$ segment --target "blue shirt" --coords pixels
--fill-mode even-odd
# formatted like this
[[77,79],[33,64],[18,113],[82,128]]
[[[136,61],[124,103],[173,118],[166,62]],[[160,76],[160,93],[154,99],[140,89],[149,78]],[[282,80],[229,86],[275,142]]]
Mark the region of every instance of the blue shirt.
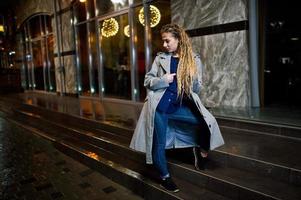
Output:
[[[167,88],[160,101],[157,107],[157,110],[162,112],[171,113],[175,112],[178,108],[180,104],[179,103],[177,96],[177,81],[176,76],[175,76],[172,83],[170,83],[168,88]],[[177,71],[178,64],[179,58],[175,57],[171,57],[170,69],[170,73],[176,73]]]

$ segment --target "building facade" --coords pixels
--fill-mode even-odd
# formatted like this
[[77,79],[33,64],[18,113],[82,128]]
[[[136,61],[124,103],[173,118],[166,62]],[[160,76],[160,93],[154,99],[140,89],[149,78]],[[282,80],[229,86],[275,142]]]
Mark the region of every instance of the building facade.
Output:
[[111,98],[135,102],[143,102],[147,92],[143,86],[144,74],[150,67],[157,52],[162,51],[162,45],[160,31],[162,25],[173,22],[183,26],[191,38],[194,51],[200,55],[204,65],[203,76],[203,89],[200,96],[204,104],[209,107],[216,107],[231,106],[237,107],[260,106],[264,100],[263,67],[265,62],[259,41],[259,34],[261,26],[258,13],[263,6],[258,6],[257,0],[190,0],[186,1],[174,0],[89,0],[82,2],[75,0],[55,0],[51,1],[41,0],[28,0],[20,2],[16,8],[16,15],[18,32],[16,57],[24,61],[19,63],[22,76],[22,85],[25,90],[32,90],[91,98]]

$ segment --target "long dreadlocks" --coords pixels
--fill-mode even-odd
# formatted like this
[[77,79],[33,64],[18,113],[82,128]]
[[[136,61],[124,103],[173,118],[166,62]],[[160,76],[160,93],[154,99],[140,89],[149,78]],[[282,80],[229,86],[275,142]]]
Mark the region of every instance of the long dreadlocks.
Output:
[[177,70],[177,82],[178,96],[179,96],[183,97],[184,93],[189,96],[191,94],[192,90],[193,79],[197,72],[197,67],[195,62],[190,39],[183,28],[182,28],[176,24],[167,24],[162,27],[160,32],[163,33],[171,33],[174,37],[178,39],[179,42],[178,45],[177,53],[179,54],[179,62]]

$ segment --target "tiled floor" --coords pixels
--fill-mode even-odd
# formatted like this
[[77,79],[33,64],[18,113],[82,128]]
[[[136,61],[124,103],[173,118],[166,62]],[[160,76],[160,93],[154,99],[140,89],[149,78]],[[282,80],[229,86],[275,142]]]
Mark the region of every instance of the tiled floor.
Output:
[[50,142],[40,138],[18,127],[4,119],[2,113],[0,113],[0,191],[0,199],[6,200],[17,199],[44,200],[63,199],[74,200],[72,199],[89,200],[107,200],[112,199],[129,200],[142,199],[134,194],[129,190],[122,186],[114,182],[97,172],[76,161],[55,149]]

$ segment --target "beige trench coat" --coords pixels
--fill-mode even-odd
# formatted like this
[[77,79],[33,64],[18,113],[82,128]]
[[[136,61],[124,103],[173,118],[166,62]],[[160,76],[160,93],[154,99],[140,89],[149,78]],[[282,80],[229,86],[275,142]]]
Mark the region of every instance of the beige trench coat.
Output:
[[[153,139],[154,123],[154,119],[156,108],[160,100],[169,84],[166,79],[165,74],[170,72],[170,65],[171,55],[166,53],[158,53],[152,65],[151,69],[145,76],[144,86],[148,89],[148,94],[146,98],[139,118],[130,144],[130,148],[142,152],[146,153],[146,163],[152,164],[152,149]],[[224,141],[219,128],[216,120],[213,116],[203,105],[198,95],[201,89],[202,79],[202,64],[199,55],[195,55],[195,59],[198,69],[198,74],[197,79],[194,80],[192,97],[199,110],[203,116],[208,126],[211,133],[210,146],[210,151],[224,144]]]

